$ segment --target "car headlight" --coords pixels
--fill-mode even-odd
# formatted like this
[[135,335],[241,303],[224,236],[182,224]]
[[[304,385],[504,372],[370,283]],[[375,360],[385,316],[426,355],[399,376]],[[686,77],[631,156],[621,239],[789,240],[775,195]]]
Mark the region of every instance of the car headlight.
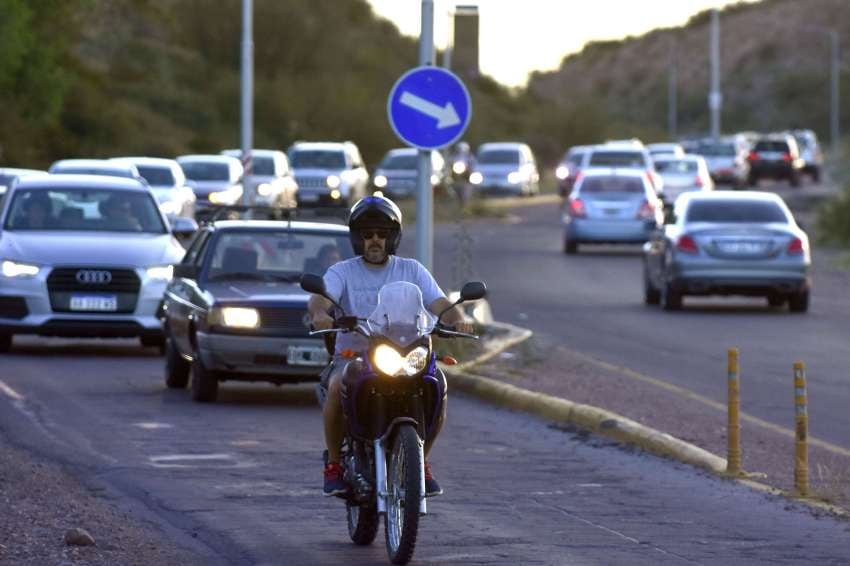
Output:
[[339,190],[335,189],[330,192],[330,196],[333,200],[337,200],[341,198],[341,194]]
[[384,195],[384,193],[382,191],[378,190],[374,191],[373,192],[373,196],[379,197],[383,197]]
[[405,356],[400,355],[393,347],[385,344],[381,344],[374,349],[373,360],[376,367],[380,372],[390,376],[412,376],[424,370],[427,364],[428,358],[428,349],[422,346],[416,348]]
[[457,161],[453,163],[452,168],[453,172],[458,175],[464,174],[468,166],[462,161]]
[[173,277],[173,265],[164,265],[160,266],[149,267],[146,271],[148,279],[152,279],[170,281]]
[[469,181],[470,183],[476,185],[481,184],[483,181],[483,175],[479,172],[474,172],[470,174]]
[[382,175],[377,175],[374,179],[374,185],[379,188],[382,188],[386,186],[388,181],[386,176]]
[[556,172],[555,173],[556,177],[560,180],[562,180],[566,179],[569,175],[569,169],[565,166],[561,165],[556,168]]
[[434,185],[438,185],[440,181],[440,177],[438,175],[434,174],[432,174],[431,177],[431,184]]
[[232,187],[223,191],[215,192],[209,194],[209,201],[214,204],[229,205],[235,204],[238,201],[242,194],[241,188],[237,187]]
[[0,271],[4,277],[12,278],[17,277],[31,277],[36,276],[39,272],[40,268],[36,265],[12,261],[10,260],[4,260],[0,269]]
[[220,323],[224,326],[236,328],[257,328],[260,322],[259,318],[259,314],[257,310],[253,308],[235,307],[223,307],[220,311]]
[[326,182],[328,188],[335,189],[339,188],[341,181],[340,177],[335,175],[331,175],[327,177]]
[[272,194],[272,186],[268,183],[262,183],[257,186],[257,192],[260,196],[267,197]]
[[520,183],[521,179],[521,175],[520,172],[515,171],[508,174],[507,179],[510,184],[516,184]]

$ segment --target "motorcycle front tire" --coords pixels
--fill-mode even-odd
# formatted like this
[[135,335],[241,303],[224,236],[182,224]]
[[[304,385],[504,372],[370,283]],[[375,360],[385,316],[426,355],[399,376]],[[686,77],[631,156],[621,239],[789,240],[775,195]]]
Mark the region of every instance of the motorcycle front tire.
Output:
[[[415,428],[410,424],[402,424],[397,429],[392,449],[388,458],[387,482],[388,500],[385,524],[386,547],[390,561],[394,564],[407,564],[413,556],[417,538],[421,504],[423,479],[421,475],[423,467],[420,440]],[[403,501],[399,495],[404,494]]]

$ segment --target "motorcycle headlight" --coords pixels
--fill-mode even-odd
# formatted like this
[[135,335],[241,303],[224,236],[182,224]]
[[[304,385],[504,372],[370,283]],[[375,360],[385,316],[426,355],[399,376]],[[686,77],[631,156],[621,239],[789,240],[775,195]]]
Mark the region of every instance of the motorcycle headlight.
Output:
[[467,168],[466,164],[462,161],[457,161],[452,164],[452,169],[454,173],[459,175],[465,173]]
[[382,175],[377,175],[374,179],[374,185],[379,188],[385,187],[386,186],[388,181],[386,176]]
[[39,272],[39,266],[31,264],[5,260],[0,268],[0,271],[4,277],[12,278],[17,277],[31,277],[36,276]]
[[559,180],[563,180],[567,178],[569,175],[569,169],[565,166],[562,165],[557,167],[556,172],[556,176]]
[[173,265],[164,265],[160,266],[155,266],[151,267],[146,270],[147,276],[148,278],[153,279],[169,281],[173,278]]
[[209,201],[214,204],[225,205],[231,205],[237,202],[242,195],[242,190],[238,187],[232,187],[223,191],[215,192],[209,194]]
[[470,177],[469,178],[469,182],[474,185],[482,184],[483,180],[483,175],[479,172],[475,172],[471,173]]
[[385,344],[380,344],[375,350],[373,356],[373,360],[376,367],[380,372],[393,377],[402,376],[412,376],[424,370],[427,364],[428,358],[428,349],[421,346],[415,349],[405,356],[400,355],[393,347]]
[[259,325],[259,314],[257,310],[253,308],[235,307],[223,307],[220,311],[220,322],[223,326],[237,328],[257,328]]

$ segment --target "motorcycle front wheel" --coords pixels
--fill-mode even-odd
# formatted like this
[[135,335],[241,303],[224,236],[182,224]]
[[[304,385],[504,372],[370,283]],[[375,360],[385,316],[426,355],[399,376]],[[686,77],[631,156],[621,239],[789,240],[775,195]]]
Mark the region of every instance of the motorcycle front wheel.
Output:
[[385,523],[386,546],[389,557],[393,564],[407,564],[412,557],[417,538],[423,480],[421,476],[422,464],[421,457],[420,440],[414,427],[409,424],[402,424],[397,430],[392,449],[388,459],[389,463],[387,475],[387,509]]

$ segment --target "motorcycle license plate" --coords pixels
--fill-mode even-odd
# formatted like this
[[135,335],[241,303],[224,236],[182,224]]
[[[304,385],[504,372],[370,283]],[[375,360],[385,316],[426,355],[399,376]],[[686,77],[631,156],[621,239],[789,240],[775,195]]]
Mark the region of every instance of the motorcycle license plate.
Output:
[[111,312],[117,311],[117,296],[113,295],[99,295],[95,296],[79,295],[73,295],[70,300],[70,310],[75,311],[88,311]]
[[287,362],[289,365],[312,366],[323,366],[327,364],[329,360],[329,356],[324,346],[289,346],[287,353]]

